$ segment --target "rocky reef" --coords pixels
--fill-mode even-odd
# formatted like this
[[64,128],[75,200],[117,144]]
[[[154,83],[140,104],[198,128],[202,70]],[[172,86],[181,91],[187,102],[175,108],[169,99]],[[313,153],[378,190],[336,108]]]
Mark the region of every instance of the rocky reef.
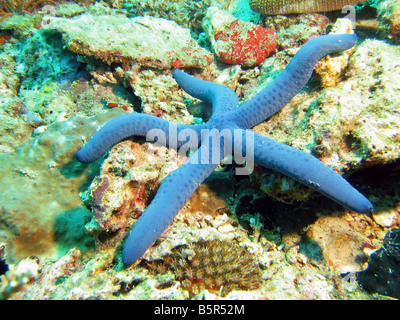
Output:
[[[251,11],[248,1],[156,1],[110,0],[106,1],[63,1],[43,14],[6,16],[0,23],[0,188],[0,299],[380,299],[398,297],[398,288],[391,286],[392,279],[386,267],[377,267],[382,260],[389,267],[398,260],[398,229],[400,225],[399,168],[400,123],[398,97],[400,93],[398,1],[372,1],[358,5],[357,20],[358,44],[350,50],[330,55],[319,62],[309,83],[283,110],[254,128],[256,132],[312,154],[345,177],[374,203],[375,211],[370,214],[359,214],[343,208],[289,178],[257,166],[250,176],[234,176],[235,165],[223,163],[196,191],[163,234],[135,266],[124,268],[121,261],[121,246],[128,231],[151,201],[163,179],[187,160],[171,150],[136,137],[129,138],[116,145],[102,158],[90,165],[79,164],[73,156],[104,123],[120,114],[142,112],[183,124],[204,123],[210,116],[210,106],[188,95],[177,85],[171,73],[174,68],[182,68],[199,78],[223,84],[236,92],[243,104],[277,76],[303,44],[310,39],[331,32],[342,33],[351,32],[351,20],[337,18],[339,13],[263,16]],[[359,26],[368,19],[373,21],[371,29]]]
[[214,7],[210,7],[207,12],[203,20],[203,27],[211,43],[212,49],[217,58],[223,63],[236,65],[240,64],[244,67],[251,67],[259,64],[268,56],[276,50],[276,37],[273,29],[267,29],[255,24],[237,19],[226,11]]

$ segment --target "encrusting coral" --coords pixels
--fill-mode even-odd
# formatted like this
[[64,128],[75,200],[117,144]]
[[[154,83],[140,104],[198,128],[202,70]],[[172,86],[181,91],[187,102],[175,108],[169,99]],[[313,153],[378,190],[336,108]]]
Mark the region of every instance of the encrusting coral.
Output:
[[[17,152],[0,154],[0,172],[3,182],[0,186],[1,220],[0,239],[5,241],[7,249],[7,263],[17,263],[20,259],[34,255],[39,258],[60,256],[73,246],[79,247],[83,251],[92,246],[94,240],[89,237],[84,227],[85,220],[90,213],[82,205],[82,201],[78,194],[81,186],[86,181],[88,172],[75,175],[79,168],[72,163],[68,169],[59,169],[71,161],[74,152],[69,149],[75,145],[87,134],[92,134],[96,125],[117,115],[121,114],[122,110],[113,109],[107,113],[100,114],[90,120],[90,125],[82,126],[83,119],[79,117],[73,117],[68,121],[56,122],[48,126],[43,133],[35,135],[18,148]],[[49,190],[49,186],[57,184],[60,186],[60,193]]]

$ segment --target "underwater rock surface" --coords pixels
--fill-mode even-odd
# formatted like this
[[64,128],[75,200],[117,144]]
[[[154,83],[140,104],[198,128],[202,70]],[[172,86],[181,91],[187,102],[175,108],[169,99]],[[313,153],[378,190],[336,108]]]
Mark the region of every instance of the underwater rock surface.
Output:
[[376,292],[385,295],[400,299],[400,228],[389,230],[385,236],[382,248],[372,253],[366,270],[357,273],[357,281],[366,289],[371,292]]
[[141,66],[162,69],[168,69],[174,67],[205,67],[213,61],[212,55],[207,51],[199,46],[195,40],[190,36],[190,30],[179,26],[177,23],[165,19],[146,16],[129,19],[123,16],[94,15],[84,14],[71,19],[61,18],[49,18],[45,23],[45,27],[64,33],[64,37],[69,49],[75,53],[97,58],[108,64],[119,63],[126,65],[137,64]]
[[400,43],[400,0],[383,0],[381,1],[377,1],[376,5],[378,13],[378,17],[380,21],[378,29],[382,35],[392,40],[397,43]]
[[221,10],[215,7],[210,7],[207,11],[205,18],[203,20],[203,28],[207,34],[212,46],[213,51],[220,61],[229,64],[240,64],[244,67],[251,67],[259,64],[268,56],[275,51],[277,43],[275,34],[273,29],[267,29],[255,24],[237,19],[227,11]]
[[94,119],[87,120],[77,117],[64,122],[57,122],[48,126],[44,132],[32,137],[14,152],[7,154],[0,154],[0,172],[3,182],[0,186],[1,221],[0,242],[6,243],[7,261],[13,263],[30,256],[55,258],[63,255],[73,244],[84,250],[94,247],[93,237],[87,235],[84,225],[90,217],[90,213],[82,204],[79,192],[86,181],[93,174],[89,168],[83,168],[74,158],[74,154],[83,144],[83,140],[93,134],[97,129],[99,125],[121,113],[121,110],[113,110],[107,114],[101,114]]
[[[157,155],[170,151],[134,137],[115,145],[107,155],[92,165],[82,166],[72,156],[103,123],[119,114],[135,110],[185,124],[200,123],[209,117],[208,105],[187,95],[171,77],[173,67],[187,66],[187,71],[199,78],[230,86],[244,102],[275,77],[287,64],[303,43],[330,30],[333,15],[313,14],[257,18],[258,13],[250,12],[248,1],[156,1],[114,0],[94,3],[86,7],[66,2],[52,15],[15,15],[0,22],[0,171],[2,178],[0,190],[0,299],[383,299],[381,294],[398,297],[387,267],[394,268],[397,237],[382,241],[386,233],[393,235],[400,225],[399,144],[399,88],[398,0],[374,2],[379,22],[376,37],[358,29],[359,41],[355,49],[320,60],[310,83],[279,113],[254,129],[260,133],[313,154],[331,167],[347,176],[374,204],[377,210],[371,215],[361,215],[339,207],[291,180],[257,166],[250,177],[234,177],[234,165],[222,164],[196,191],[171,224],[138,264],[126,269],[121,266],[120,245],[129,229],[152,198],[164,176],[185,161],[168,155],[164,162],[156,163],[148,159],[148,150]],[[240,19],[240,25],[275,29],[277,50],[256,66],[221,64],[207,39],[210,14],[205,20],[207,9],[211,5],[225,11],[231,20]],[[347,32],[348,23],[342,20],[335,23],[334,31]],[[364,290],[356,283],[354,274],[360,284],[366,278]],[[210,271],[219,276],[209,278]]]

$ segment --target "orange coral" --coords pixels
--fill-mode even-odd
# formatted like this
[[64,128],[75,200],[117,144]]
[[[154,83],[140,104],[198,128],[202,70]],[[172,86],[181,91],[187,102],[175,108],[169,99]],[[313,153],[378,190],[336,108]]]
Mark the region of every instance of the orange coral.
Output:
[[30,15],[32,14],[34,9],[40,4],[44,2],[55,4],[55,2],[51,0],[0,0],[0,17],[1,15],[0,21],[1,21],[5,18],[14,14],[20,14],[25,13]]

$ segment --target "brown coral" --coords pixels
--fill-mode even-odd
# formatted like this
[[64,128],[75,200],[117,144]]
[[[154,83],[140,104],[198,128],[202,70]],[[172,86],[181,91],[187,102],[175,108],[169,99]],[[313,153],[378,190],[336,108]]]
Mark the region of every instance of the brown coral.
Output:
[[0,17],[1,15],[0,21],[7,17],[17,13],[18,14],[26,13],[27,14],[32,14],[33,10],[38,7],[38,5],[45,2],[53,4],[55,4],[55,2],[50,0],[0,0]]
[[173,255],[164,256],[163,261],[146,262],[147,266],[158,273],[163,273],[169,269],[174,273],[176,280],[180,281],[183,288],[189,291],[191,296],[195,295],[206,289],[212,292],[219,292],[222,296],[226,296],[231,290],[253,290],[258,288],[262,280],[260,268],[251,254],[242,247],[233,242],[214,240],[194,242],[188,247],[184,246],[173,249]]
[[364,1],[356,0],[250,0],[250,5],[251,9],[262,14],[267,15],[287,14],[294,13],[301,13],[324,12],[338,10],[347,5],[353,5]]

